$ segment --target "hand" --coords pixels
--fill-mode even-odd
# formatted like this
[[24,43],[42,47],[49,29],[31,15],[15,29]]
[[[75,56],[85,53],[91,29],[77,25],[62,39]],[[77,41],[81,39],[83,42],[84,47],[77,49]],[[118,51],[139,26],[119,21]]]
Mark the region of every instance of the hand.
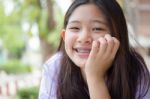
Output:
[[86,78],[89,77],[98,79],[102,78],[103,79],[107,71],[110,67],[114,59],[120,44],[118,40],[114,37],[112,37],[108,34],[107,33],[104,37],[100,37],[97,41],[93,41],[92,48],[89,56],[85,65],[85,70]]

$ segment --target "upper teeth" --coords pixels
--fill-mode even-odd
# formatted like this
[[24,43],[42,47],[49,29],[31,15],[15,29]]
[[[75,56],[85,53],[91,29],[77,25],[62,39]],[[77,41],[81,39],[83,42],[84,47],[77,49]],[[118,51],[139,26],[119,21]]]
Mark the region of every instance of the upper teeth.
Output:
[[77,52],[84,53],[89,53],[90,51],[90,49],[77,49]]

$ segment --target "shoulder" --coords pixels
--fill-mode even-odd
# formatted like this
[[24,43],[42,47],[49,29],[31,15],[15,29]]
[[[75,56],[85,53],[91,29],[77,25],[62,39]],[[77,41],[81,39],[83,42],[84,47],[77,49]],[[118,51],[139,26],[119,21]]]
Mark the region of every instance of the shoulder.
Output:
[[51,79],[56,80],[60,69],[61,60],[62,54],[59,52],[58,52],[55,54],[46,61],[44,65],[44,71],[49,75]]
[[60,65],[61,57],[62,57],[62,53],[60,52],[58,52],[56,53],[46,61],[44,65],[48,66],[49,67],[54,65],[57,66],[55,65]]
[[149,99],[150,95],[150,73],[144,60],[142,56],[133,49],[131,49],[130,56],[131,54],[130,59],[130,61],[132,66],[131,66],[133,73],[132,71],[132,75],[137,79],[135,81],[137,82],[136,87],[137,87],[136,90],[137,88],[136,95],[136,99]]
[[47,60],[44,64],[44,70],[48,72],[50,74],[55,73],[55,74],[59,72],[59,69],[60,67],[62,54],[59,52],[58,52],[55,54]]
[[150,97],[150,86],[148,86],[140,85],[142,86],[138,86],[136,95],[136,99],[149,99]]
[[50,99],[48,98],[52,99],[56,99],[57,82],[58,75],[60,68],[62,54],[58,52],[58,53],[55,54],[47,60],[44,64],[42,75],[42,78],[40,88],[39,95],[39,99]]

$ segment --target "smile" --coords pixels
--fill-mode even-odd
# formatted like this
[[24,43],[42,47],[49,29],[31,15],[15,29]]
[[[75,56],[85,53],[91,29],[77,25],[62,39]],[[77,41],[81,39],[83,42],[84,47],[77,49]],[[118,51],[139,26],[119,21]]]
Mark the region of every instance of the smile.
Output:
[[91,50],[90,48],[73,48],[73,49],[80,58],[88,58],[89,55]]

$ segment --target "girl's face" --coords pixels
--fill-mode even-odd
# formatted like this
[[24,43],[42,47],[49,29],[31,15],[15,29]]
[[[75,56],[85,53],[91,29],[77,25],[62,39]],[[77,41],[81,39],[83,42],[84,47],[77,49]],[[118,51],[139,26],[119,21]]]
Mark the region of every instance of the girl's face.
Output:
[[62,31],[62,36],[64,40],[65,44],[65,48],[66,52],[70,58],[75,64],[81,68],[84,68],[84,66],[86,62],[88,57],[91,50],[92,44],[93,41],[99,39],[97,38],[102,37],[106,34],[110,33],[109,28],[108,28],[106,20],[102,12],[102,11],[99,10],[98,7],[93,4],[84,4],[86,5],[82,5],[76,8],[70,17],[67,25],[65,30]]

